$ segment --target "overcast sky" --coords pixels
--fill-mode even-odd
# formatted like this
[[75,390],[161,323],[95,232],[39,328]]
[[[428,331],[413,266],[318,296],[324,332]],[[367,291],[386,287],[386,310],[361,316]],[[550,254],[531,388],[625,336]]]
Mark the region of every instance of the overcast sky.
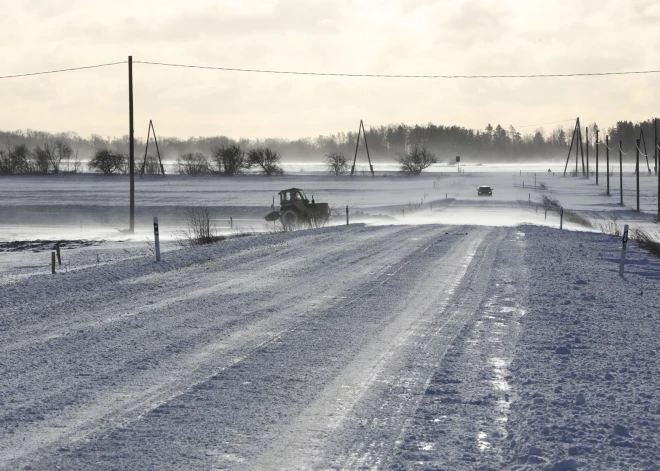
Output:
[[[160,0],[1,0],[0,37],[3,48],[0,76],[6,75],[121,61],[132,55],[135,60],[237,68],[376,74],[533,74],[660,70],[660,3],[647,0],[527,0],[493,1],[459,0],[318,1]],[[532,132],[537,124],[581,117],[582,122],[609,126],[619,119],[642,120],[659,113],[660,95],[656,91],[660,75],[526,79],[406,79],[317,77],[183,69],[134,64],[135,135],[145,138],[149,119],[153,119],[158,135],[178,137],[220,135],[235,137],[309,137],[356,129],[360,119],[373,126],[391,124],[454,124],[482,130],[487,123],[518,126],[521,132]],[[0,130],[31,129],[54,132],[74,131],[82,135],[122,136],[128,133],[127,65],[42,76],[0,80]]]

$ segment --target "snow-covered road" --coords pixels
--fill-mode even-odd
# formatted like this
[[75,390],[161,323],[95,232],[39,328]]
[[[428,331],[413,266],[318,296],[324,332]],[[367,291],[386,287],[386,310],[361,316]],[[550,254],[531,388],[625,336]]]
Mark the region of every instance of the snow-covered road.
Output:
[[[519,244],[514,229],[435,226],[343,227],[239,239],[209,247],[171,252],[160,265],[140,258],[56,276],[33,276],[25,282],[2,286],[3,315],[0,321],[0,355],[2,359],[0,468],[69,469],[262,469],[372,468],[407,459],[396,449],[415,440],[414,415],[445,354],[460,333],[477,322],[479,307],[495,294],[491,276],[500,246]],[[434,443],[427,451],[442,454],[441,443]]]
[[[620,237],[531,226],[510,227],[423,225],[366,226],[358,224],[303,231],[238,237],[208,246],[166,251],[160,264],[122,243],[65,249],[64,260],[77,260],[75,269],[54,275],[30,273],[0,278],[0,469],[62,470],[191,469],[274,470],[302,469],[587,471],[598,469],[656,471],[660,470],[660,377],[658,324],[660,262],[631,242],[624,277],[618,276]],[[15,260],[44,253],[6,255]],[[98,265],[91,263],[93,253],[104,258]]]

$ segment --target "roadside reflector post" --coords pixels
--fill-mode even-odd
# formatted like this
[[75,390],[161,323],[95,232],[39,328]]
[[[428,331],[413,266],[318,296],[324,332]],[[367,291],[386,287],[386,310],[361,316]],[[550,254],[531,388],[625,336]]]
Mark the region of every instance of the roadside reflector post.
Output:
[[159,236],[158,217],[154,217],[154,237],[155,245],[156,261],[159,262],[160,260],[160,249]]
[[346,225],[349,225],[349,208],[347,204],[346,209]]
[[563,207],[560,207],[560,230],[563,230],[563,216],[564,212]]
[[619,272],[620,276],[623,276],[624,272],[625,259],[626,255],[628,236],[629,225],[625,224],[624,229],[622,241],[622,246],[620,262],[620,267]]
[[55,265],[55,261],[56,255],[55,251],[52,251],[51,254],[51,262],[52,274],[55,274],[56,272]]
[[61,255],[60,250],[59,243],[57,243],[55,248],[58,264],[59,265],[61,266]]

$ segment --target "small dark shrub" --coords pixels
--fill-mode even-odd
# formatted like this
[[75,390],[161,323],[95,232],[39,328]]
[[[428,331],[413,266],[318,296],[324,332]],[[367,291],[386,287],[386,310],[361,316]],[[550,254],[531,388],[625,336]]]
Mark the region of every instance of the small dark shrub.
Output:
[[178,172],[182,174],[191,175],[195,176],[196,175],[211,173],[211,167],[207,158],[204,154],[197,152],[199,153],[190,153],[182,154],[177,160],[177,164]]
[[122,153],[106,149],[98,150],[88,164],[89,170],[97,170],[106,175],[110,175],[125,172],[127,165],[127,157]]

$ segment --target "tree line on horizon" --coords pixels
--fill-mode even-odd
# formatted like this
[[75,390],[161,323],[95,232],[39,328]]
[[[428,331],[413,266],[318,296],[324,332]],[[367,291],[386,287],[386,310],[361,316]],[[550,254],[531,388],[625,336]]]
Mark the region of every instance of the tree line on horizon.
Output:
[[[496,162],[509,162],[565,158],[571,141],[573,126],[558,126],[547,134],[540,128],[524,135],[512,126],[506,128],[489,124],[481,131],[458,126],[397,124],[370,128],[366,134],[372,160],[378,162],[398,161],[417,147],[425,149],[437,156],[440,161],[453,161],[455,156],[460,155],[462,159],[481,163]],[[27,130],[23,131],[0,131],[0,174],[76,172],[81,171],[84,162],[89,163],[103,150],[116,159],[128,155],[128,135],[118,138],[106,138],[95,134],[85,138],[71,132],[54,134],[41,131]],[[354,155],[358,130],[311,138],[290,140],[278,138],[254,139],[232,139],[225,136],[158,139],[163,160],[184,163],[188,159],[200,159],[211,164],[217,157],[218,149],[227,149],[233,146],[242,149],[268,149],[279,156],[281,161],[322,162],[328,154]],[[606,130],[612,146],[622,140],[624,149],[633,147],[642,129],[649,151],[653,153],[654,119],[638,122],[620,121]],[[146,141],[135,138],[135,155],[136,165],[144,159]],[[589,145],[594,146],[597,123],[589,126]],[[154,162],[153,156],[148,156],[147,163],[151,169]],[[364,142],[360,142],[360,153],[364,153]],[[604,141],[605,133],[600,131],[600,141]]]

